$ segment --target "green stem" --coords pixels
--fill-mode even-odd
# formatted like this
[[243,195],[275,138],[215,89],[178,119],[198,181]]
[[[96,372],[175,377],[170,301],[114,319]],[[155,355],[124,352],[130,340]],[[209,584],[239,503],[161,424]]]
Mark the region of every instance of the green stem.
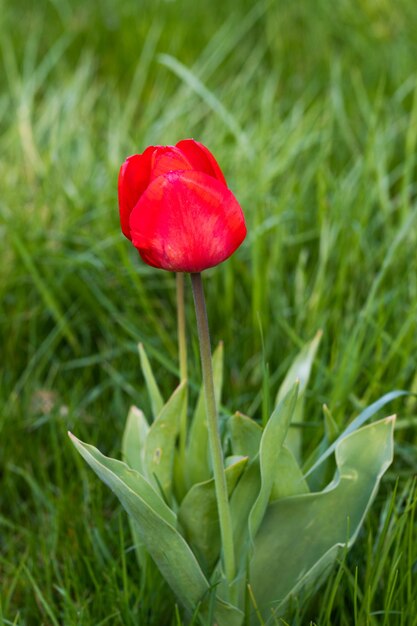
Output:
[[226,577],[230,586],[235,576],[235,563],[231,517],[228,497],[221,442],[218,421],[213,378],[211,350],[207,315],[201,273],[192,273],[191,277],[194,299],[197,321],[204,388],[210,449],[213,470],[223,552],[224,566]]
[[[185,309],[184,288],[184,273],[176,273],[177,316],[178,342],[179,356],[180,378],[180,382],[184,382],[187,378],[187,357],[186,334]],[[186,449],[187,427],[187,403],[185,403],[185,408],[182,415],[180,417],[180,435],[179,439],[180,457],[182,462],[181,467],[184,467]]]
[[178,338],[179,354],[180,376],[181,382],[187,379],[187,358],[186,335],[185,309],[184,294],[184,273],[177,273],[176,276],[177,298],[177,316]]

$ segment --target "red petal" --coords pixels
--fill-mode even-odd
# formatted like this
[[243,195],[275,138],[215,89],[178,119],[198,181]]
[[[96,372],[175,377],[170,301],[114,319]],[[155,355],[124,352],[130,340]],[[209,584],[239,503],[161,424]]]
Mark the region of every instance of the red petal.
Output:
[[172,271],[187,272],[198,272],[218,264],[227,259],[238,247],[247,235],[243,212],[231,191],[216,179],[205,173],[193,171],[170,172],[160,176],[151,183],[140,198],[130,217],[130,227],[133,243],[146,263],[153,266]]
[[130,213],[149,184],[151,168],[151,157],[156,148],[150,145],[142,154],[132,156],[127,158],[120,169],[118,184],[118,188],[119,210],[121,227],[122,231],[127,238],[131,239],[129,223]]
[[181,151],[192,165],[193,169],[203,172],[218,179],[222,183],[227,186],[227,184],[223,174],[217,162],[211,152],[202,144],[192,139],[187,139],[179,142],[176,145]]
[[186,157],[177,147],[173,146],[161,147],[156,148],[152,156],[151,169],[151,181],[159,176],[173,171],[184,170],[190,170],[194,169],[192,165]]

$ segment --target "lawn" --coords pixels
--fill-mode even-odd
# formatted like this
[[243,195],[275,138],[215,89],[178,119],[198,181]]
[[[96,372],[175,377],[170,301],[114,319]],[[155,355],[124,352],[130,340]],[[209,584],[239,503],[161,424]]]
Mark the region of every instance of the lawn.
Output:
[[[18,626],[59,625],[188,626],[163,580],[153,571],[138,574],[127,517],[114,497],[81,461],[67,439],[67,429],[112,456],[119,456],[124,422],[131,403],[150,411],[137,353],[137,342],[144,343],[164,392],[170,392],[178,379],[174,275],[147,267],[120,232],[117,204],[117,173],[124,158],[152,144],[170,144],[189,136],[204,142],[215,155],[246,214],[248,237],[234,257],[204,274],[213,343],[225,341],[224,415],[238,410],[262,421],[295,354],[321,328],[324,334],[306,400],[305,452],[310,451],[322,435],[322,404],[327,404],[340,428],[385,393],[398,388],[417,393],[417,65],[417,5],[414,0],[279,1],[217,0],[207,3],[189,0],[49,1],[0,0],[0,246],[0,322],[2,365],[0,372],[0,622]],[[411,395],[392,402],[380,416],[397,413],[395,457],[353,550],[343,557],[328,580],[309,601],[293,605],[279,624],[297,626],[417,626],[417,529],[416,525],[417,403]],[[200,375],[191,291],[186,291],[192,390],[199,384]]]

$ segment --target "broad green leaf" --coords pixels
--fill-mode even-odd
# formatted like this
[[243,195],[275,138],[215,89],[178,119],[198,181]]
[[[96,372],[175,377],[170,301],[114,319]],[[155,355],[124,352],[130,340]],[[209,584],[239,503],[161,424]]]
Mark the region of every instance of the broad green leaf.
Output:
[[246,456],[242,455],[233,455],[225,457],[224,462],[225,469],[227,469],[232,466],[233,466],[237,463],[238,463],[244,459],[248,460]]
[[[243,622],[244,616],[243,612],[239,609],[231,604],[222,600],[223,599],[218,598],[216,602],[215,609],[215,626],[242,626]],[[202,613],[203,621],[206,614]],[[202,623],[208,624],[207,619]]]
[[230,506],[232,520],[235,551],[236,558],[238,563],[246,563],[246,554],[248,547],[248,532],[249,534],[248,521],[250,512],[259,494],[261,485],[259,454],[254,459],[249,462],[231,497]]
[[[104,482],[114,491],[119,484],[123,484],[124,489],[139,497],[145,502],[147,507],[151,508],[159,517],[171,525],[176,526],[177,522],[175,513],[171,510],[160,495],[145,477],[137,471],[132,469],[124,462],[105,456],[93,446],[82,442],[71,433],[69,433],[70,438],[77,449],[84,458]],[[101,471],[102,475],[98,473]]]
[[[300,423],[303,421],[304,405],[304,393],[310,377],[312,366],[322,335],[322,331],[318,331],[312,341],[311,341],[304,346],[296,357],[278,391],[276,401],[276,405],[284,398],[292,387],[297,379],[300,383],[297,405],[293,415],[292,423]],[[297,460],[300,461],[301,445],[301,428],[293,428],[289,430],[286,440],[286,445],[294,454]]]
[[[149,428],[148,423],[142,411],[133,405],[129,411],[122,441],[122,453],[124,461],[134,470],[138,471],[139,473],[144,474],[144,444]],[[136,555],[140,566],[145,569],[147,556],[140,534],[140,530],[138,529],[135,521],[129,516],[129,521]]]
[[286,497],[308,493],[309,489],[307,483],[299,466],[292,452],[283,444],[277,463],[276,472],[271,490],[270,501],[278,500]]
[[247,456],[252,460],[258,454],[263,430],[261,426],[252,419],[237,411],[229,420],[230,428],[231,442],[233,454]]
[[[189,546],[175,527],[176,517],[149,483],[137,472],[128,468],[125,463],[104,456],[94,447],[78,440],[74,435],[70,434],[71,440],[81,455],[95,472],[113,491],[136,524],[141,540],[182,606],[191,614],[201,602],[200,613],[203,617],[208,614],[207,606],[210,590],[210,586]],[[240,626],[243,616],[238,609],[217,597],[215,607],[215,620],[219,626]]]
[[173,475],[173,468],[176,440],[179,431],[180,419],[186,400],[186,382],[179,385],[162,409],[156,419],[150,427],[145,443],[145,460],[148,477],[159,485],[168,501],[171,496]]
[[164,401],[155,378],[148,358],[146,352],[142,343],[138,343],[138,348],[142,372],[144,376],[146,385],[150,400],[154,420],[159,415],[164,405]]
[[72,435],[70,435],[74,445],[93,470],[110,488],[117,496],[128,513],[135,520],[143,542],[168,582],[184,606],[192,610],[203,597],[207,590],[208,585],[202,573],[194,556],[184,540],[175,528],[177,518],[149,483],[137,472],[128,468],[126,464],[103,455],[94,447],[82,442]]
[[[203,571],[210,575],[219,557],[221,545],[219,524],[214,479],[193,486],[182,501],[178,514],[178,520],[183,529],[183,533],[202,567]],[[228,493],[230,497],[247,463],[247,457],[238,457],[233,464],[228,466],[225,471]]]
[[122,443],[122,452],[125,462],[133,469],[143,474],[146,474],[144,466],[144,445],[149,429],[149,425],[143,413],[139,408],[132,406],[129,411],[123,436]]
[[268,504],[275,479],[277,475],[278,465],[278,461],[281,451],[293,414],[296,404],[299,384],[297,381],[291,389],[279,403],[273,412],[264,429],[261,440],[259,453],[261,480],[261,489],[249,516],[249,530],[251,539],[253,540],[260,525]]
[[[332,482],[324,491],[286,498],[270,504],[255,539],[250,566],[250,583],[259,609],[268,624],[272,614],[280,615],[289,598],[311,588],[328,572],[341,549],[346,546],[350,547],[355,539],[377,490],[381,477],[392,461],[394,418],[390,417],[360,429],[339,442],[336,448],[336,461],[338,469]],[[252,625],[258,624],[257,616],[253,614]]]
[[[209,479],[212,474],[209,457],[209,445],[204,390],[203,384],[200,391],[196,407],[191,424],[186,459],[186,470],[185,475],[189,489],[194,484],[203,482]],[[220,406],[223,377],[223,343],[220,342],[213,354],[212,360],[214,384],[217,410]]]
[[361,412],[348,426],[342,433],[313,464],[308,470],[304,477],[306,478],[322,463],[331,455],[342,440],[350,433],[354,432],[373,416],[388,403],[399,397],[408,396],[410,392],[399,390],[394,390],[384,395]]

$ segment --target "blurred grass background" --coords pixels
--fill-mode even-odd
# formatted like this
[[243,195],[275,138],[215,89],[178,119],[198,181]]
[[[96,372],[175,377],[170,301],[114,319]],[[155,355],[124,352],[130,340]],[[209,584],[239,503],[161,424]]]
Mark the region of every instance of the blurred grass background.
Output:
[[[180,624],[171,595],[154,573],[138,577],[125,516],[113,497],[77,459],[65,436],[68,428],[106,453],[118,455],[125,416],[131,402],[149,408],[138,366],[136,343],[143,340],[166,392],[177,383],[175,285],[174,276],[145,267],[119,230],[116,192],[118,169],[124,158],[151,143],[166,144],[191,136],[205,143],[214,153],[246,214],[249,234],[245,243],[229,262],[205,274],[213,341],[226,341],[226,407],[260,417],[299,347],[320,328],[325,332],[306,407],[313,427],[306,429],[306,450],[320,438],[321,403],[326,402],[342,426],[363,407],[394,387],[417,391],[417,218],[416,153],[417,131],[417,4],[412,0],[269,1],[225,0],[208,3],[190,1],[40,0],[36,3],[0,0],[0,246],[1,415],[0,420],[0,621],[18,625]],[[415,493],[411,481],[417,470],[416,403],[412,398],[389,407],[399,413],[395,463],[386,478],[362,536],[332,578],[308,605],[293,607],[281,624],[414,626],[417,622]],[[196,384],[199,379],[191,301],[189,296],[190,358]],[[269,369],[268,385],[262,383],[266,363]]]

